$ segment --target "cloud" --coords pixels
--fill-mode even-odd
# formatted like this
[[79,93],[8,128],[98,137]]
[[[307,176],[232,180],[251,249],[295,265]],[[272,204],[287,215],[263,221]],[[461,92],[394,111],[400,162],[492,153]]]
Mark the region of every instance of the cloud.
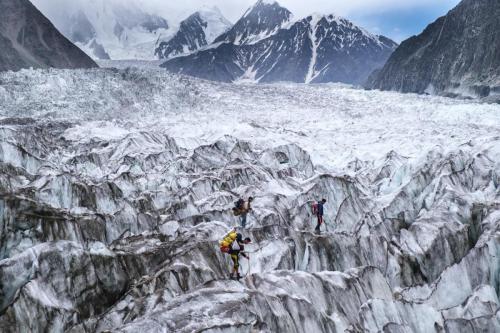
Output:
[[280,2],[284,5],[289,5],[289,7],[303,15],[312,9],[317,11],[329,13],[330,12],[345,16],[382,13],[389,11],[405,10],[410,9],[414,9],[445,4],[455,5],[458,1],[454,0],[352,0],[348,1],[342,0],[332,0],[328,1],[320,0],[310,0],[306,1],[298,0],[283,0]]
[[[291,10],[296,16],[301,17],[306,16],[314,12],[328,14],[332,13],[343,16],[349,16],[354,15],[358,16],[379,14],[391,11],[414,9],[436,6],[451,8],[458,3],[458,0],[348,0],[284,0],[280,0],[279,3],[283,6]],[[159,0],[135,0],[140,2],[145,6],[159,10],[166,14],[175,12],[179,13],[183,12],[187,15],[194,10],[202,6],[217,6],[230,20],[235,21],[243,14],[245,10],[256,2],[256,0],[185,0],[181,1]]]
[[[427,25],[456,5],[460,0],[328,0],[278,0],[280,4],[293,12],[296,18],[301,18],[313,13],[332,14],[343,16],[370,30],[370,27],[379,27],[371,31],[375,33],[384,34],[399,41],[413,34],[420,32]],[[47,12],[57,12],[51,17],[57,17],[57,13],[64,18],[65,13],[59,9],[70,5],[77,7],[77,3],[82,2],[87,6],[99,6],[108,1],[130,2],[138,5],[146,11],[157,13],[166,18],[173,26],[200,8],[217,6],[230,21],[236,22],[250,6],[258,0],[182,0],[178,1],[168,0],[33,0],[36,5],[40,5]],[[401,30],[396,33],[393,28],[399,26]],[[400,22],[403,17],[405,22]]]
[[[394,39],[399,42],[412,35],[420,32],[430,23],[458,4],[459,0],[334,0],[278,0],[280,4],[292,11],[297,18],[304,17],[315,12],[325,14],[336,14],[347,18],[377,34],[383,34]],[[132,1],[141,1],[144,5],[157,11],[170,18],[174,12],[180,17],[186,17],[198,8],[205,6],[217,6],[230,21],[236,22],[247,9],[258,0],[184,0],[180,1],[162,0],[128,0]],[[370,27],[378,27],[378,29],[370,30]],[[405,23],[398,18],[403,16]],[[395,27],[399,27],[399,31],[394,31]]]

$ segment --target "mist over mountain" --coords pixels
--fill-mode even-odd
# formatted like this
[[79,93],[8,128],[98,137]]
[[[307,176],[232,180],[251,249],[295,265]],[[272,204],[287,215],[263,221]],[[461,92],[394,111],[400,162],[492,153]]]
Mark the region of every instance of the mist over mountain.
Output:
[[34,0],[35,4],[49,17],[63,34],[93,58],[98,59],[154,59],[154,49],[158,40],[172,33],[169,22],[164,18],[155,14],[144,11],[139,5],[132,1],[112,0],[94,0],[90,1],[84,0],[65,1],[59,0]]

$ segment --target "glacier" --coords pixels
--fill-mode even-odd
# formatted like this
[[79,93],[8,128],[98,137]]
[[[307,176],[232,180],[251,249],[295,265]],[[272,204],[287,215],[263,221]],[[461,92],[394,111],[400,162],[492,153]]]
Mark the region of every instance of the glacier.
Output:
[[[105,63],[116,68],[77,70],[26,70],[0,74],[0,332],[474,332],[500,332],[500,106],[441,97],[363,90],[340,84],[224,84],[170,74],[152,67],[130,68],[130,62]],[[250,260],[242,259],[242,281],[228,281],[230,261],[218,248],[218,240],[239,223],[230,210],[238,197],[255,196],[254,209],[249,216],[249,228],[242,232],[254,241],[248,248]],[[320,235],[314,233],[315,222],[310,209],[311,201],[326,197],[326,226]]]

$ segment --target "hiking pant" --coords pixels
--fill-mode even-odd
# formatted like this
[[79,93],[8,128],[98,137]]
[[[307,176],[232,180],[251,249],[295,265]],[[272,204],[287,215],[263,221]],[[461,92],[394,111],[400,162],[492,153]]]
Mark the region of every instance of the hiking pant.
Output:
[[239,268],[239,255],[237,254],[231,254],[231,258],[233,262],[233,267],[236,272]]
[[240,216],[240,220],[241,228],[244,229],[245,229],[247,220],[247,214],[249,213],[244,213]]
[[318,213],[317,217],[318,221],[317,225],[315,229],[316,231],[320,231],[320,228],[323,222],[323,215],[319,215]]
[[240,253],[231,251],[230,254],[231,259],[233,262],[233,271],[238,273],[239,275],[239,254]]

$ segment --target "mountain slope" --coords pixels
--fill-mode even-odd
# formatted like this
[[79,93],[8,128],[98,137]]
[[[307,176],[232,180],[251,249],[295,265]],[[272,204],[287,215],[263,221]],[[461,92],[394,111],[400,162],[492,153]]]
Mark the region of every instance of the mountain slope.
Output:
[[362,83],[372,70],[384,62],[389,56],[396,44],[387,39],[372,35],[345,19],[336,17],[332,15],[325,16],[313,15],[297,22],[288,29],[280,29],[277,34],[262,42],[266,51],[257,61],[253,68],[257,68],[256,77],[259,82],[289,81],[311,83],[331,82]]
[[180,23],[179,29],[173,37],[166,41],[161,42],[155,51],[155,55],[160,59],[167,59],[171,57],[176,56],[195,51],[213,42],[215,38],[227,31],[230,28],[231,24],[222,14],[219,9],[215,7],[196,12]]
[[391,57],[383,69],[368,82],[367,87],[385,90],[394,90],[403,92],[432,93],[456,96],[471,96],[486,97],[490,95],[500,95],[500,40],[499,36],[500,26],[500,2],[496,0],[464,0],[444,17],[440,18],[429,26],[419,35],[404,41]]
[[325,16],[315,15],[290,23],[290,12],[276,3],[270,4],[260,1],[248,11],[235,25],[231,30],[217,38],[212,46],[193,54],[169,60],[161,66],[170,71],[216,81],[231,82],[246,80],[257,82],[271,82],[286,81],[306,83],[333,82],[340,82],[362,84],[374,69],[382,66],[395,48],[396,44],[385,37],[373,35],[356,26],[348,20],[331,15]]
[[1,0],[0,5],[0,71],[17,70],[30,67],[39,68],[51,67],[62,68],[89,68],[98,66],[92,60],[62,35],[42,13],[27,0]]
[[64,35],[93,58],[98,59],[140,59],[149,60],[154,59],[154,51],[157,41],[161,38],[169,35],[172,31],[167,20],[153,13],[147,12],[132,1],[110,0],[95,0],[91,1],[83,0],[64,1],[60,0],[34,0],[35,5],[50,18]]

